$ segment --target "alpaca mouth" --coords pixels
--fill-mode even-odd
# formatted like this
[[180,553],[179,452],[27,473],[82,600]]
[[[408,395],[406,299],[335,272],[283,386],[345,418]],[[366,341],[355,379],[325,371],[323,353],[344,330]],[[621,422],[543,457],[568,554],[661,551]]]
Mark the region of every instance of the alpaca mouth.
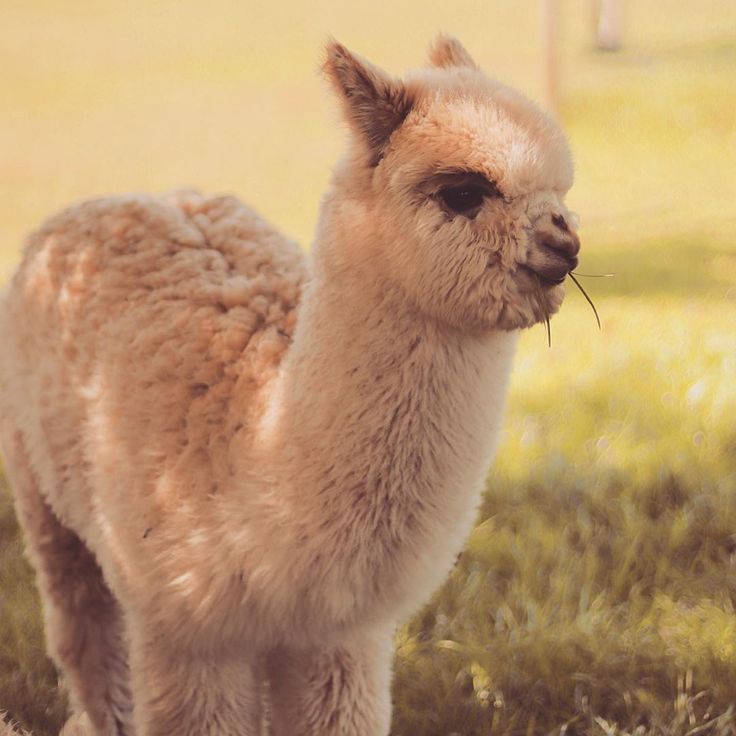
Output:
[[[520,270],[528,273],[532,280],[533,292],[532,299],[541,310],[542,315],[539,321],[545,321],[548,339],[551,339],[549,320],[552,313],[558,310],[559,304],[551,312],[547,303],[547,294],[551,295],[553,288],[560,285],[569,277],[591,307],[599,330],[601,329],[601,321],[595,305],[585,289],[580,283],[574,270],[577,265],[577,258],[572,258],[571,267],[562,274],[553,275],[536,270],[526,265],[520,265]],[[614,274],[577,274],[577,276],[610,276]],[[543,294],[541,287],[547,287],[547,291]]]
[[578,264],[578,259],[574,256],[570,256],[559,253],[545,253],[546,257],[542,264],[530,266],[537,274],[542,282],[549,284],[556,285],[561,284],[567,277],[570,272],[574,271]]
[[538,270],[534,269],[526,265],[522,265],[521,269],[530,274],[535,282],[540,285],[551,288],[555,286],[558,286],[564,282],[570,272],[566,268],[563,272],[546,270],[548,271]]
[[554,286],[562,284],[566,279],[568,274],[566,272],[563,276],[555,278],[549,277],[537,272],[536,272],[539,279],[542,284],[548,286]]

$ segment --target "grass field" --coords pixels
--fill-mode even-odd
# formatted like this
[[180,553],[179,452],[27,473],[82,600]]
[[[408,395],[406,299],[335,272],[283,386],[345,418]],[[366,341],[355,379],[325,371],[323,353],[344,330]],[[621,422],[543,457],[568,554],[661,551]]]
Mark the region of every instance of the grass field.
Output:
[[[626,46],[620,54],[596,54],[589,49],[588,4],[562,3],[562,115],[577,161],[577,180],[568,202],[582,215],[583,273],[615,272],[613,278],[585,280],[603,320],[601,332],[581,295],[571,290],[563,312],[552,321],[552,348],[539,327],[524,335],[514,376],[506,431],[474,533],[449,582],[397,635],[394,736],[429,736],[505,734],[735,734],[736,726],[736,104],[736,5],[731,1],[642,0],[629,4]],[[0,104],[0,269],[16,262],[21,235],[67,201],[108,191],[192,185],[241,195],[307,245],[321,192],[342,144],[316,70],[318,46],[329,32],[394,72],[418,62],[429,39],[440,27],[459,35],[486,69],[538,96],[537,2],[430,3],[402,2],[363,12],[337,0],[257,10],[229,2],[61,2],[5,0],[0,27],[0,66],[6,70],[7,94]],[[53,669],[44,658],[38,606],[8,496],[0,490],[0,706],[38,735],[58,733],[65,706]]]

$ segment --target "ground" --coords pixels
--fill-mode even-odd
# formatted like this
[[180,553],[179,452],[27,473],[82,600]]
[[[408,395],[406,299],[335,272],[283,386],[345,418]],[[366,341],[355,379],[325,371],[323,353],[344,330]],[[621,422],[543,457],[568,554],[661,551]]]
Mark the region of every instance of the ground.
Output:
[[[614,273],[613,278],[581,279],[602,316],[600,333],[588,305],[571,284],[562,313],[552,321],[552,347],[539,326],[524,335],[514,375],[506,432],[475,531],[448,584],[397,634],[394,735],[605,733],[736,734],[736,425],[736,251],[733,234],[736,223],[736,5],[726,1],[643,0],[628,4],[625,49],[618,55],[590,51],[588,3],[562,3],[561,113],[576,158],[577,180],[568,202],[582,217],[582,273]],[[22,233],[69,200],[104,192],[195,185],[209,191],[231,191],[247,199],[307,246],[319,198],[341,144],[317,68],[317,48],[328,32],[394,72],[416,63],[430,37],[441,27],[460,36],[484,67],[535,95],[539,95],[536,0],[447,4],[406,1],[365,14],[337,0],[289,8],[289,26],[277,25],[279,5],[257,12],[228,2],[132,4],[9,0],[0,29],[0,64],[12,71],[0,118],[0,267],[7,270],[16,261]],[[38,605],[7,492],[0,489],[0,706],[40,736],[57,733],[65,705],[52,668],[44,656]]]

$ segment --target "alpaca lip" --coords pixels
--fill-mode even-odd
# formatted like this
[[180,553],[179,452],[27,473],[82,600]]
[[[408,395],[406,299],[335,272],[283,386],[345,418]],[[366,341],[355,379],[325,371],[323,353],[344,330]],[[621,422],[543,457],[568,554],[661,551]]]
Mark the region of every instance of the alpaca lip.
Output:
[[527,264],[526,267],[537,275],[542,282],[548,285],[558,285],[562,283],[570,272],[574,270],[578,264],[578,259],[574,256],[570,257],[557,253],[546,252],[544,260],[540,263]]
[[561,277],[556,279],[548,278],[543,275],[538,273],[540,280],[546,285],[553,286],[562,284],[568,275],[566,274]]
[[565,272],[560,275],[556,272],[547,271],[546,273],[541,270],[537,270],[526,265],[522,265],[521,268],[526,271],[535,276],[540,283],[544,286],[552,287],[562,284],[565,280],[570,270],[565,270]]

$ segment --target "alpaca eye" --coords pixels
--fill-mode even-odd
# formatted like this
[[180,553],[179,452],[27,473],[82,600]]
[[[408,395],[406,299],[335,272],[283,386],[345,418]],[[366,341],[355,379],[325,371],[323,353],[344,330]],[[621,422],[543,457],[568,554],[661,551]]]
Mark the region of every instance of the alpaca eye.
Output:
[[487,192],[483,187],[472,185],[464,185],[443,188],[438,193],[438,195],[447,208],[456,213],[468,216],[475,215],[482,204]]

